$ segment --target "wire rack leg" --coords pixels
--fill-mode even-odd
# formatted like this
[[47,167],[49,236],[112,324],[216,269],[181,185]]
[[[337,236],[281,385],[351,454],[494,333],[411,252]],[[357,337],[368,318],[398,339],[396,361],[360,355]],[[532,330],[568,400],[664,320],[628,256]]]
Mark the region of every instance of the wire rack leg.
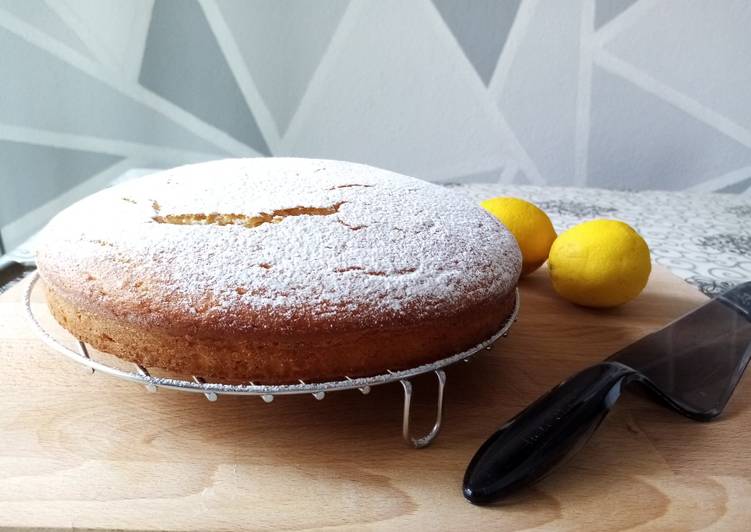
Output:
[[[79,340],[77,343],[79,353],[85,358],[89,360],[91,359],[90,355],[89,355],[87,346],[84,342]],[[95,372],[94,368],[90,367],[86,367],[86,369],[90,374],[94,374]]]
[[428,446],[435,438],[440,430],[442,419],[442,409],[446,376],[444,370],[435,370],[434,372],[438,381],[438,394],[437,401],[436,420],[432,429],[427,435],[419,438],[412,437],[410,433],[410,419],[411,401],[413,389],[411,382],[405,379],[400,381],[403,387],[404,393],[403,428],[403,437],[406,442],[416,448],[422,448]]

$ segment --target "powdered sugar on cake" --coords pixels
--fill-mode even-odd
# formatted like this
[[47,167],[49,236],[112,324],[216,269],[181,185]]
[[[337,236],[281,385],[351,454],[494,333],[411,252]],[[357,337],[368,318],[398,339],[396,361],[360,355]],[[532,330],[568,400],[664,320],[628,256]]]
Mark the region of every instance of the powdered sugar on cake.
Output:
[[264,312],[279,319],[314,321],[346,313],[354,324],[378,317],[394,319],[402,313],[453,311],[467,304],[509,292],[518,280],[521,258],[514,238],[495,219],[451,190],[398,174],[358,164],[324,160],[275,158],[271,159],[232,159],[181,167],[107,189],[81,201],[59,214],[49,225],[39,249],[40,271],[58,286],[91,285],[86,297],[105,300],[112,309],[121,297],[125,311],[135,305],[142,319],[158,325],[165,310],[198,316],[209,315],[225,316],[235,326],[250,311]]

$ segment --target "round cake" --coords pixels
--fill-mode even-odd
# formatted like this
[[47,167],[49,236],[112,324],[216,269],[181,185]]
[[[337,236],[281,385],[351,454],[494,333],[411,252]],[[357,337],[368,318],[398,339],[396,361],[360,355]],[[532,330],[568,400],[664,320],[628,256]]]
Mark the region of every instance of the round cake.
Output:
[[465,350],[494,335],[513,310],[522,257],[514,237],[496,219],[452,190],[370,166],[336,161],[286,158],[226,159],[181,167],[111,187],[79,201],[55,217],[44,231],[36,258],[52,315],[73,335],[102,351],[148,367],[209,378],[273,384],[320,381],[385,373],[428,363]]

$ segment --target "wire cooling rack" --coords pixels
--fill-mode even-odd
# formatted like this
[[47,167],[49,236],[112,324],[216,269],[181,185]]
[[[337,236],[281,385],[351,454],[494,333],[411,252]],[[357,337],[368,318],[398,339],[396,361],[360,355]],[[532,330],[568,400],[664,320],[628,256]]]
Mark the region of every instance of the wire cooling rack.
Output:
[[[259,396],[265,403],[271,403],[276,396],[310,394],[317,400],[323,400],[328,392],[358,389],[363,394],[369,394],[371,387],[397,381],[403,386],[404,398],[402,433],[405,441],[416,448],[426,447],[434,440],[441,428],[444,391],[446,380],[445,367],[460,361],[467,361],[473,355],[483,350],[490,350],[498,338],[505,337],[518,315],[520,303],[518,288],[516,292],[514,310],[498,331],[486,340],[467,350],[431,363],[400,371],[390,371],[375,376],[350,378],[346,376],[342,379],[328,382],[307,383],[301,380],[297,384],[267,385],[254,382],[235,384],[208,381],[200,376],[193,375],[186,379],[164,377],[151,375],[147,368],[137,364],[128,363],[135,369],[130,371],[116,367],[108,360],[95,360],[85,342],[75,339],[78,349],[72,349],[62,343],[41,323],[31,302],[32,296],[39,279],[38,271],[30,275],[24,295],[24,305],[27,315],[41,339],[52,349],[89,368],[92,373],[99,372],[143,385],[150,392],[155,392],[160,388],[192,393],[201,393],[210,401],[216,401],[220,395],[238,395]],[[437,402],[435,423],[427,436],[413,437],[410,430],[410,414],[413,389],[410,379],[431,372],[435,373],[438,383]]]

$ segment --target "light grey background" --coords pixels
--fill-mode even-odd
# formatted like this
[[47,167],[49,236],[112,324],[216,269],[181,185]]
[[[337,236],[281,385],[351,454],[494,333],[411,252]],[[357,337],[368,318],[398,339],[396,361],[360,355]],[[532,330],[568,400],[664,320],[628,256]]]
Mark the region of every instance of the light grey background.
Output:
[[743,0],[357,0],[0,0],[0,226],[7,248],[19,243],[64,205],[102,186],[130,167],[161,167],[228,156],[294,155],[338,158],[368,163],[441,182],[469,181],[637,189],[749,192],[751,184],[751,3]]

